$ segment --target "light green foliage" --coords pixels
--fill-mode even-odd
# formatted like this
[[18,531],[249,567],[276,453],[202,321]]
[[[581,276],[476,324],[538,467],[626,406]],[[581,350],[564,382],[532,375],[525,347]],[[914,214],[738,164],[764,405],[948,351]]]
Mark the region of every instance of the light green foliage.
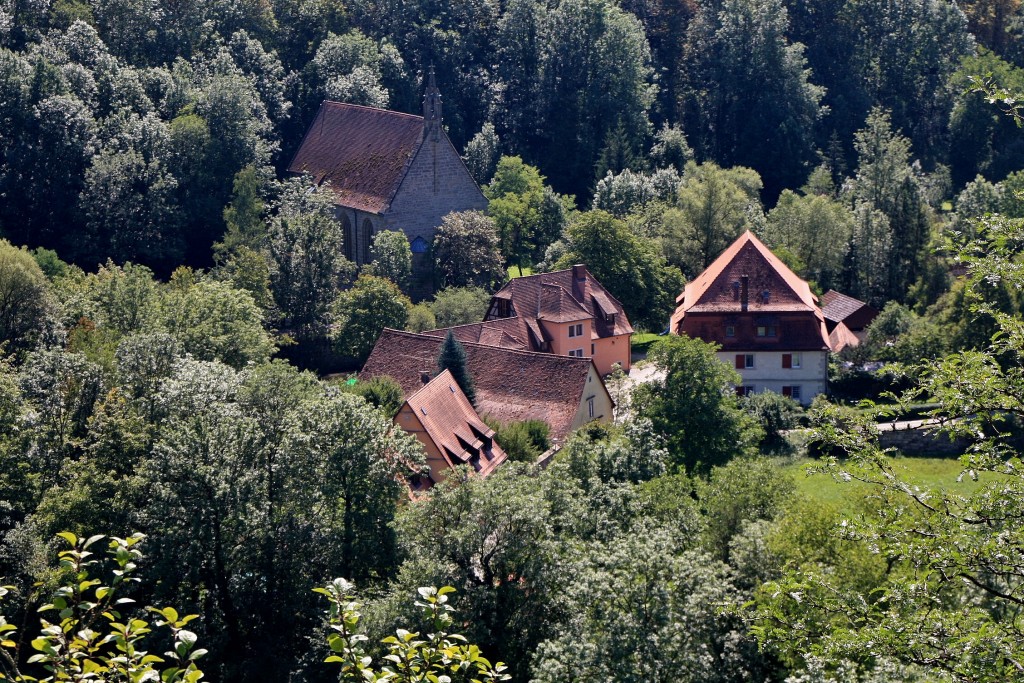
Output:
[[239,369],[251,362],[258,363],[267,361],[276,347],[262,325],[262,312],[248,293],[214,280],[202,279],[186,287],[172,287],[165,300],[164,311],[167,329],[180,345],[181,350],[201,360],[219,360]]
[[578,214],[567,230],[565,251],[553,266],[557,268],[568,268],[575,264],[584,263],[592,275],[622,303],[631,322],[636,326],[643,326],[652,329],[663,329],[673,306],[675,298],[682,289],[683,281],[678,269],[668,266],[652,244],[633,235],[624,223],[606,212],[596,210]]
[[787,442],[783,432],[792,429],[797,426],[798,417],[802,411],[799,403],[790,398],[771,391],[764,391],[744,397],[741,403],[741,407],[752,416],[761,428],[763,435],[760,445],[762,449],[768,452],[778,452],[787,450]]
[[728,567],[703,553],[679,550],[670,534],[652,528],[608,543],[596,543],[580,548],[581,555],[569,563],[574,580],[569,583],[565,598],[570,618],[558,628],[553,636],[540,645],[535,655],[532,680],[549,683],[581,680],[715,682],[733,680],[736,671],[748,671],[755,677],[764,670],[752,640],[744,636],[742,621],[728,610],[743,603],[743,594],[734,586]]
[[828,197],[815,194],[799,195],[789,190],[784,190],[774,208],[768,213],[763,238],[768,247],[777,252],[784,250],[793,255],[803,267],[795,271],[801,276],[816,283],[821,289],[826,290],[838,283],[847,249],[854,227],[854,216],[851,210],[842,204]]
[[374,235],[370,251],[373,267],[373,274],[390,280],[404,290],[408,287],[412,271],[412,255],[408,239],[402,231],[382,231]]
[[546,247],[561,235],[569,212],[572,208],[571,199],[558,195],[545,185],[545,179],[539,172],[537,168],[524,163],[519,156],[505,156],[498,161],[493,179],[483,190],[489,200],[488,213],[494,219],[500,239],[500,248],[506,266],[516,265],[521,269],[540,260]]
[[361,605],[352,598],[356,586],[340,577],[325,587],[313,589],[328,598],[330,605],[327,611],[329,632],[327,639],[333,654],[324,661],[341,665],[340,681],[364,682],[369,681],[403,681],[414,683],[439,680],[485,682],[511,679],[505,672],[506,667],[500,661],[493,665],[483,657],[478,646],[467,644],[464,636],[448,632],[453,623],[452,608],[447,597],[456,590],[449,586],[441,588],[421,587],[417,590],[419,597],[415,602],[430,630],[425,636],[402,629],[382,640],[388,651],[383,662],[375,667],[371,657],[366,656],[363,643],[368,639],[359,632]]
[[505,274],[501,258],[499,237],[495,220],[477,211],[449,212],[443,219],[435,234],[432,249],[435,278],[441,287],[479,287],[489,290],[504,280]]
[[0,344],[6,344],[11,351],[26,351],[38,336],[48,308],[46,277],[28,250],[15,247],[5,240],[0,240]]
[[607,211],[618,218],[624,218],[629,214],[640,210],[648,203],[656,201],[672,204],[676,201],[681,175],[673,168],[655,170],[653,173],[639,173],[626,169],[617,174],[609,173],[598,182],[594,195],[593,208]]
[[364,398],[367,402],[382,411],[389,419],[394,417],[401,408],[405,400],[404,393],[400,384],[394,379],[388,376],[376,376],[365,382],[359,382],[351,388],[352,392]]
[[479,287],[449,287],[436,293],[434,301],[429,304],[436,323],[430,328],[444,328],[473,323],[483,322],[491,296],[487,291]]
[[711,162],[699,165],[691,161],[686,166],[678,193],[677,212],[665,217],[662,232],[663,247],[670,263],[677,265],[692,278],[700,273],[733,241],[745,230],[752,226],[751,219],[761,212],[759,193],[762,188],[761,179],[754,170],[740,167],[724,169]]
[[794,485],[788,475],[781,472],[770,460],[762,458],[739,458],[713,470],[708,481],[698,481],[696,493],[705,518],[706,525],[703,546],[708,553],[724,561],[729,561],[729,550],[732,539],[740,533],[746,523],[762,520],[772,520],[781,514],[793,493]]
[[434,329],[438,327],[435,315],[430,304],[422,302],[411,306],[408,310],[408,317],[406,325],[407,331],[414,332],[420,332]]
[[362,274],[351,288],[340,293],[331,310],[334,322],[331,336],[334,344],[341,353],[363,360],[368,356],[384,327],[402,330],[406,325],[410,301],[390,280],[370,275]]
[[684,132],[681,127],[666,124],[655,134],[655,142],[650,151],[650,157],[655,169],[673,169],[680,173],[684,170],[686,164],[693,159],[693,151],[689,145]]
[[383,82],[385,70],[404,72],[404,64],[396,51],[385,41],[379,45],[356,28],[342,35],[330,34],[320,45],[310,65],[319,89],[327,99],[380,108],[388,108],[390,97],[387,87]]
[[497,425],[493,427],[496,433],[494,438],[511,461],[534,463],[550,446],[549,434],[550,428],[548,424],[539,420],[528,420],[519,422],[512,422],[506,425]]
[[[865,542],[890,569],[888,574],[866,587],[842,583],[825,571],[788,572],[779,582],[765,587],[757,613],[756,632],[763,645],[776,649],[793,662],[811,664],[811,657],[834,667],[846,660],[868,662],[882,656],[921,666],[928,675],[958,681],[1001,681],[1016,678],[1022,655],[1018,634],[1017,599],[1024,577],[1019,524],[1022,494],[1019,451],[1007,434],[1007,416],[1020,413],[1022,326],[1018,317],[989,308],[1000,329],[987,352],[967,350],[915,367],[919,385],[898,397],[895,409],[878,409],[883,415],[899,414],[926,395],[938,405],[925,416],[940,421],[942,431],[972,442],[961,462],[966,478],[988,473],[998,475],[969,495],[910,485],[886,456],[872,431],[845,428],[841,421],[832,419],[835,409],[823,405],[818,436],[846,458],[828,458],[820,469],[843,481],[854,480],[866,483],[877,497],[872,516],[846,520],[832,534]],[[982,240],[950,245],[955,258],[967,267],[971,285],[1003,280],[1012,285],[1022,284],[1020,265],[1021,226],[1014,221],[992,220],[977,228]]]
[[688,472],[709,473],[711,469],[747,452],[760,438],[760,430],[751,418],[741,410],[732,387],[740,380],[738,374],[715,356],[716,346],[689,337],[670,335],[652,346],[648,359],[666,372],[666,378],[639,385],[634,394],[634,408],[638,415],[651,419],[656,432],[665,438],[671,457],[671,466],[684,468]]
[[266,247],[267,231],[264,221],[265,204],[262,197],[263,183],[258,169],[250,164],[237,173],[234,179],[232,202],[223,210],[224,220],[227,227],[222,240],[213,245],[216,261],[222,262],[231,260],[242,247],[251,250],[260,250]]
[[[131,585],[140,581],[135,575],[143,556],[138,546],[145,536],[137,533],[125,538],[109,538],[106,563],[94,548],[105,539],[102,535],[80,538],[68,531],[57,534],[71,547],[57,554],[64,577],[49,602],[38,609],[42,614],[54,614],[55,622],[41,617],[39,635],[30,641],[34,653],[27,660],[22,671],[18,661],[17,627],[0,611],[0,674],[13,683],[93,680],[112,681],[134,681],[159,680],[165,683],[194,683],[204,677],[196,662],[207,652],[196,647],[197,635],[185,628],[197,615],[180,616],[174,608],[146,608],[151,616],[129,614],[123,611],[135,600],[126,597]],[[160,656],[142,649],[151,633],[157,629],[166,630],[171,640],[171,649]],[[0,606],[11,593],[10,587],[0,587]],[[33,675],[37,670],[43,673],[41,677]]]

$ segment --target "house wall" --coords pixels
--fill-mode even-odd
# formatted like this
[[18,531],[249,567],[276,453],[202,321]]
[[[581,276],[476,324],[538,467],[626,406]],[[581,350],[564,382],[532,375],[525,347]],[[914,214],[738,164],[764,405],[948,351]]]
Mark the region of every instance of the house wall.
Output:
[[395,417],[395,421],[404,432],[414,435],[423,445],[426,456],[426,462],[430,470],[430,476],[436,482],[442,481],[446,476],[449,469],[448,463],[436,445],[427,433],[418,417],[407,402]]
[[[592,421],[611,422],[613,418],[613,402],[606,388],[596,367],[592,365],[588,374],[587,380],[577,412],[571,426],[572,431]],[[592,400],[594,408],[592,418],[590,414],[590,404]]]
[[[800,403],[808,405],[816,395],[825,393],[827,389],[828,361],[828,351],[742,350],[732,349],[717,352],[717,356],[720,360],[736,370],[742,376],[742,386],[752,386],[755,394],[766,390],[782,394],[784,387],[800,386]],[[752,354],[754,358],[754,368],[736,368],[736,355]],[[783,368],[783,354],[800,354],[800,368]]]
[[[582,349],[584,357],[591,357],[592,319],[584,318],[576,321],[561,323],[555,323],[544,320],[539,321],[542,328],[551,338],[551,345],[550,352],[559,355],[569,355],[570,351]],[[583,325],[582,334],[574,337],[569,336],[570,328],[575,325]]]
[[411,242],[418,236],[430,243],[443,217],[450,212],[474,209],[484,211],[487,207],[487,201],[447,137],[442,134],[437,141],[428,138],[424,140],[413,160],[384,218],[386,229],[403,230]]
[[593,339],[594,350],[593,359],[598,371],[602,376],[611,373],[614,365],[618,363],[624,371],[629,372],[631,365],[631,335],[625,334],[599,339]]

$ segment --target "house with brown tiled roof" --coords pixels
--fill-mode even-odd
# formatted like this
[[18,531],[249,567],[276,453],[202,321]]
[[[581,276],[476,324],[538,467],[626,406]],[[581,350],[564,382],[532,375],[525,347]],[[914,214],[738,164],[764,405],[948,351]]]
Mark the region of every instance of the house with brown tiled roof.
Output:
[[334,195],[337,213],[343,226],[345,256],[359,264],[369,262],[373,235],[383,230],[402,230],[406,235],[412,248],[414,273],[423,274],[430,271],[426,255],[436,229],[445,215],[453,211],[486,210],[487,201],[442,128],[442,101],[431,70],[421,116],[331,101],[323,101],[288,169],[289,173],[308,173],[317,186],[326,185]]
[[448,471],[460,465],[466,465],[478,476],[487,477],[508,457],[494,439],[495,432],[483,422],[457,383],[449,370],[445,370],[408,397],[393,421],[405,431],[414,436],[423,444],[429,473],[421,483],[427,488],[444,479]]
[[[611,421],[614,404],[600,375],[590,358],[525,351],[463,341],[467,368],[474,381],[478,414],[492,418],[504,424],[535,419],[545,421],[550,427],[550,437],[554,443],[559,444],[575,429],[591,421]],[[361,381],[384,375],[394,378],[401,385],[406,398],[414,395],[435,374],[443,337],[384,329],[359,375]]]
[[[470,342],[582,358],[591,358],[600,374],[607,375],[617,363],[625,372],[630,369],[630,340],[633,330],[622,306],[589,272],[585,265],[575,265],[570,269],[515,278],[502,287],[492,298],[484,322],[450,328],[460,342]],[[433,336],[445,336],[447,329],[426,331]]]
[[830,290],[821,296],[821,307],[829,334],[832,351],[837,353],[845,348],[858,346],[865,336],[865,328],[878,316],[879,311],[865,302],[859,300],[834,290]]
[[715,343],[721,346],[717,357],[733,366],[742,377],[736,392],[745,394],[769,390],[789,396],[805,404],[827,389],[829,339],[824,317],[808,284],[794,273],[751,232],[747,230],[700,275],[685,286],[670,321],[670,331]]

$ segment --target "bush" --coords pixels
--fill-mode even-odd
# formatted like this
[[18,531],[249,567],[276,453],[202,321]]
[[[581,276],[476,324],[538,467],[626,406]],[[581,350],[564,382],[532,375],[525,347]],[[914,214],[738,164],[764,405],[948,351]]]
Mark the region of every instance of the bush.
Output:
[[762,450],[768,452],[779,452],[786,449],[787,443],[782,432],[794,428],[798,423],[799,418],[803,411],[799,404],[792,399],[770,391],[766,391],[744,397],[741,402],[741,407],[758,422],[764,433],[759,445]]

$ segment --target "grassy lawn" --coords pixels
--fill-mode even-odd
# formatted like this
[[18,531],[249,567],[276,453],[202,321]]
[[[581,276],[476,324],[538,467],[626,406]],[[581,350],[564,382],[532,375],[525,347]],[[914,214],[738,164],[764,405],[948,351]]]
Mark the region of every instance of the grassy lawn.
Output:
[[650,346],[660,338],[660,335],[653,333],[636,333],[631,338],[631,348],[634,353],[645,353],[649,350]]
[[534,271],[529,267],[523,267],[521,274],[517,266],[510,266],[507,270],[507,275],[509,280],[523,276],[532,275]]
[[[998,475],[983,473],[977,482],[967,477],[957,483],[957,478],[962,470],[960,461],[949,458],[931,458],[901,457],[894,460],[896,470],[909,482],[923,489],[944,490],[966,495],[975,491]],[[852,508],[857,501],[875,488],[859,482],[836,482],[827,474],[807,475],[803,470],[804,466],[815,461],[806,458],[794,461],[788,460],[780,463],[782,469],[793,477],[798,492],[813,500],[832,504],[844,509]]]

